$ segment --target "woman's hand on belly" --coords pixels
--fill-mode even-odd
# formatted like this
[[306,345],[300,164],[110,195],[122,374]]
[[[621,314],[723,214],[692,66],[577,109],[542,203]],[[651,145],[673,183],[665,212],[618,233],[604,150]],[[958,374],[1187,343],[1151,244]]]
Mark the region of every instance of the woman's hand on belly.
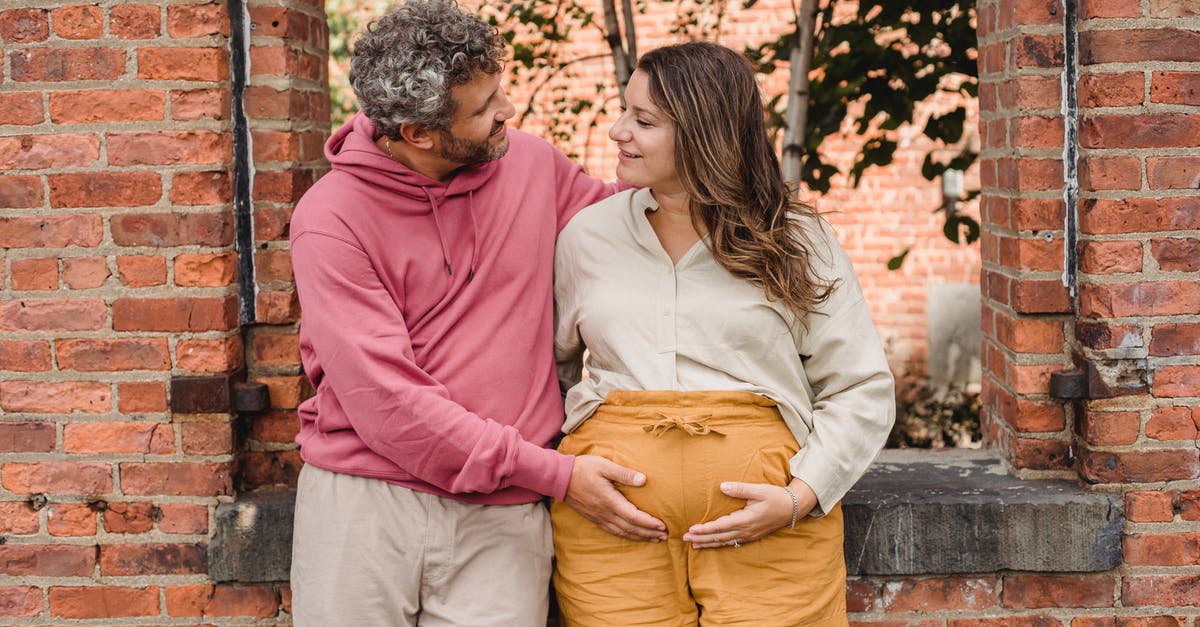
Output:
[[[714,520],[691,526],[682,538],[696,549],[726,547],[744,544],[760,539],[791,524],[793,517],[793,501],[785,488],[779,485],[733,482],[723,482],[720,487],[722,492],[729,497],[747,501],[744,507]],[[807,516],[817,504],[816,494],[805,482],[794,478],[789,485],[796,496],[797,520]]]

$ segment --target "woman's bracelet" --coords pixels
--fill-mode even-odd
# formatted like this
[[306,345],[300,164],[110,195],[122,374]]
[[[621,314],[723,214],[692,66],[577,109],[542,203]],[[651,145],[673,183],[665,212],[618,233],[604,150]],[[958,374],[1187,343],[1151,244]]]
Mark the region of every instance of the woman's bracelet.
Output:
[[791,522],[789,526],[790,529],[794,529],[796,523],[798,518],[798,499],[790,486],[782,486],[792,500],[792,513]]

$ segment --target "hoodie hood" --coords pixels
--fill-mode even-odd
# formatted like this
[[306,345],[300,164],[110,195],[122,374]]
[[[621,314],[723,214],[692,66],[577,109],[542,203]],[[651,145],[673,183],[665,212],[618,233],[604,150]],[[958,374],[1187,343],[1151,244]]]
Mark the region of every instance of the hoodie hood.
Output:
[[388,156],[374,142],[382,136],[367,116],[359,112],[333,134],[325,145],[325,155],[334,170],[339,170],[361,179],[370,184],[413,199],[429,202],[430,197],[445,198],[469,194],[479,188],[489,177],[497,162],[487,162],[464,167],[447,183],[440,182],[413,170]]
[[[450,246],[444,225],[446,211],[465,211],[472,230],[470,266],[467,270],[468,281],[473,279],[478,252],[479,235],[473,207],[474,193],[491,175],[496,162],[487,162],[463,167],[447,184],[410,169],[384,153],[375,143],[382,135],[366,115],[359,112],[333,134],[325,145],[325,155],[334,169],[361,179],[369,185],[389,191],[418,202],[406,205],[397,202],[394,208],[418,214],[431,213],[438,232],[444,267],[449,275],[453,275],[455,271],[451,263]],[[456,197],[466,198],[462,209],[458,209]]]

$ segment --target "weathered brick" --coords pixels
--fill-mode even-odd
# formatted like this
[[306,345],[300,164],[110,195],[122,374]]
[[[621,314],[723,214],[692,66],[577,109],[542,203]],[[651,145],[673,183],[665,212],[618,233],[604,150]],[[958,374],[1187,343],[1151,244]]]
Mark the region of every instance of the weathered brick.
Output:
[[99,160],[100,138],[93,134],[47,134],[45,135],[28,135],[8,137],[0,137],[0,169],[9,170],[29,170],[80,167],[88,166]]
[[243,344],[239,336],[233,336],[220,340],[181,340],[176,347],[176,364],[178,368],[192,372],[204,372],[217,373],[230,372],[240,369],[244,363],[243,352]]
[[1141,17],[1141,8],[1138,3],[1130,3],[1125,0],[1088,0],[1080,5],[1080,17],[1084,19],[1109,18],[1132,18]]
[[152,503],[142,502],[109,502],[103,513],[105,531],[112,533],[144,533],[152,530],[159,511]]
[[256,366],[295,366],[300,364],[300,356],[297,336],[292,334],[276,334],[260,333],[253,336],[251,352]]
[[1200,73],[1192,72],[1158,71],[1151,74],[1150,101],[1157,103],[1191,105],[1200,105]]
[[171,47],[169,48],[141,48],[137,49],[138,78],[145,80],[182,80],[216,82],[228,79],[229,72],[228,55],[225,50],[217,48],[201,48]]
[[185,453],[191,455],[224,455],[233,453],[233,438],[232,425],[227,422],[189,422],[181,425],[182,447]]
[[7,44],[19,44],[39,42],[47,39],[49,35],[48,13],[45,9],[37,8],[19,8],[0,12],[0,41]]
[[242,462],[242,481],[248,487],[296,487],[298,476],[303,463],[297,450],[289,451],[263,451],[245,452],[241,454],[240,458]]
[[173,205],[208,205],[223,204],[232,202],[232,179],[230,173],[225,170],[215,172],[183,172],[175,174],[170,191],[170,198]]
[[92,172],[88,173],[51,175],[49,178],[51,206],[56,208],[71,207],[129,207],[151,205],[162,199],[162,182],[159,174],[154,172]]
[[[281,171],[259,171],[255,173],[253,195],[253,200],[289,203],[296,202],[313,183],[312,173],[308,170],[299,171],[293,168]],[[258,237],[258,239],[278,239],[273,237]],[[283,220],[286,224],[286,215]]]
[[39,340],[0,340],[0,371],[20,371],[25,372],[46,371],[51,369],[50,350],[48,342]]
[[225,246],[233,243],[233,226],[232,215],[227,212],[209,213],[173,213],[132,213],[113,216],[110,222],[114,243],[123,246],[143,246],[166,247],[189,245],[214,246]]
[[1166,406],[1155,408],[1146,426],[1146,435],[1150,438],[1162,441],[1185,441],[1196,440],[1200,427],[1193,416],[1194,408],[1183,406]]
[[92,546],[59,545],[5,544],[0,546],[0,574],[22,577],[30,576],[53,577],[85,577],[93,575],[96,563],[96,549]]
[[1098,115],[1084,116],[1079,122],[1079,140],[1082,147],[1091,149],[1100,148],[1167,148],[1200,145],[1200,119],[1190,115],[1174,113],[1141,113],[1137,115]]
[[924,580],[903,580],[899,586],[885,585],[880,603],[887,612],[923,612],[950,609],[982,609],[996,606],[999,599],[999,588],[997,580],[989,578],[944,577]]
[[1157,356],[1177,356],[1200,355],[1200,323],[1180,323],[1178,324],[1166,324],[1156,325],[1152,328],[1150,350],[1151,354]]
[[1009,140],[1011,146],[1016,147],[1034,148],[1043,147],[1062,147],[1064,139],[1064,123],[1061,117],[1046,117],[1027,115],[1015,117],[1010,120]]
[[1087,450],[1081,451],[1081,477],[1090,483],[1129,483],[1186,480],[1194,479],[1200,475],[1200,463],[1196,449],[1156,449],[1152,451],[1100,452]]
[[100,572],[102,576],[135,576],[161,574],[201,574],[207,571],[207,559],[205,546],[197,544],[174,544],[147,543],[143,544],[119,544],[101,545],[99,551]]
[[1071,470],[1074,463],[1073,448],[1070,442],[1059,439],[1023,438],[1013,438],[1011,445],[1012,457],[1014,467],[1036,470]]
[[1117,594],[1116,578],[1110,575],[1008,575],[1003,578],[1002,606],[1009,608],[1091,608],[1114,607]]
[[1152,61],[1190,61],[1200,57],[1200,32],[1164,27],[1151,29],[1128,28],[1087,30],[1079,33],[1080,63],[1084,65],[1111,63],[1144,63]]
[[63,259],[62,280],[72,289],[89,289],[101,287],[110,275],[106,257],[73,257]]
[[0,534],[7,535],[30,535],[39,532],[39,514],[28,501],[0,501]]
[[165,298],[153,299],[119,298],[112,305],[113,329],[117,331],[142,331],[191,332],[228,330],[237,327],[237,302],[235,296],[203,298]]
[[1150,0],[1147,16],[1155,18],[1183,18],[1200,16],[1200,3],[1195,0]]
[[1186,566],[1200,564],[1200,532],[1180,533],[1132,534],[1124,536],[1122,544],[1124,562],[1131,566]]
[[111,8],[109,15],[109,33],[121,39],[131,40],[138,39],[150,39],[158,36],[161,31],[161,9],[154,5],[131,5],[121,4]]
[[254,233],[256,241],[270,241],[287,240],[289,231],[290,210],[281,208],[268,208],[264,209],[256,209],[254,213]]
[[117,384],[118,396],[118,410],[123,413],[148,412],[162,412],[167,410],[166,391],[166,386],[159,382],[130,382]]
[[50,505],[47,521],[47,531],[54,536],[91,536],[97,533],[96,513],[88,504],[72,503],[63,503]]
[[141,89],[143,90],[102,90],[51,92],[49,96],[50,116],[52,121],[58,124],[109,122],[154,121],[164,120],[166,96],[164,92],[159,90]]
[[1190,156],[1150,156],[1146,161],[1148,184],[1151,189],[1194,189],[1200,186],[1200,157]]
[[1155,397],[1193,397],[1200,396],[1200,365],[1180,365],[1176,366],[1162,366],[1156,369],[1152,390]]
[[210,496],[227,495],[232,493],[231,469],[228,463],[131,463],[120,464],[121,483],[124,494],[137,495]]
[[174,277],[176,285],[187,287],[216,287],[229,285],[233,283],[236,277],[237,265],[237,254],[231,253],[201,254],[182,254],[176,257],[174,263]]
[[104,12],[99,6],[79,5],[58,8],[51,11],[50,18],[54,33],[60,38],[78,40],[99,38],[103,36]]
[[1133,444],[1137,439],[1141,429],[1141,421],[1140,416],[1137,412],[1105,411],[1087,410],[1080,421],[1080,435],[1089,443],[1102,446],[1116,446]]
[[275,162],[285,162],[296,161],[300,155],[300,139],[297,133],[286,131],[252,131],[253,157],[256,164]]
[[1024,68],[1035,67],[1052,68],[1063,67],[1063,48],[1062,37],[1058,35],[1044,35],[1026,34],[1015,37],[1010,43],[1009,66],[1015,68]]
[[1151,240],[1151,252],[1161,269],[1165,271],[1175,271],[1192,272],[1200,270],[1200,239],[1190,238],[1165,238]]
[[268,386],[272,407],[283,409],[296,409],[300,403],[311,395],[312,389],[307,377],[302,375],[295,376],[257,377],[257,381]]
[[53,423],[43,422],[2,422],[0,426],[0,453],[30,453],[49,452],[54,450],[56,442],[56,430]]
[[104,327],[107,318],[107,307],[101,299],[47,299],[0,302],[0,330],[23,331],[94,330]]
[[298,321],[300,316],[300,307],[297,294],[294,289],[285,291],[260,291],[256,297],[256,321],[266,324],[290,324]]
[[1103,157],[1089,156],[1081,160],[1079,173],[1081,190],[1137,190],[1141,188],[1141,163],[1139,159],[1132,157]]
[[1081,106],[1087,108],[1133,106],[1141,104],[1144,99],[1145,76],[1140,72],[1086,74],[1080,77],[1078,87],[1078,98]]
[[1070,627],[1185,627],[1186,619],[1181,617],[1158,615],[1156,616],[1129,616],[1107,617],[1077,617],[1071,620]]
[[178,504],[164,504],[159,507],[161,517],[158,524],[161,532],[171,534],[206,534],[209,527],[209,508],[200,505]]
[[986,618],[956,618],[947,620],[946,627],[1063,627],[1063,623],[1058,619],[1050,616],[1040,615],[1020,615]]
[[118,166],[131,165],[221,164],[232,162],[232,143],[230,134],[204,131],[163,131],[136,133],[111,133],[107,136],[109,164]]
[[[1188,521],[1200,521],[1200,490],[1190,490],[1179,493],[1179,512],[1181,519]],[[1200,428],[1200,411],[1194,410],[1194,420]]]
[[174,452],[174,432],[171,425],[146,422],[75,422],[63,426],[63,447],[65,452],[86,454],[113,453],[167,454]]
[[280,443],[289,444],[293,443],[299,429],[299,419],[294,411],[282,410],[273,410],[257,416],[251,425],[250,439],[266,443]]
[[1186,575],[1169,575],[1127,576],[1123,578],[1122,593],[1122,603],[1126,606],[1156,606],[1173,607],[1200,606],[1200,575],[1188,574]]
[[1125,493],[1125,517],[1132,522],[1170,522],[1174,519],[1173,502],[1173,493],[1157,491],[1139,491]]
[[92,618],[155,616],[160,613],[159,600],[159,588],[153,586],[141,588],[106,586],[66,587],[52,586],[49,590],[49,602],[51,614],[58,617],[79,619]]
[[1064,202],[1060,199],[1048,199],[1019,197],[1013,200],[1012,221],[1012,228],[1019,230],[1059,230],[1064,227],[1066,212]]
[[44,201],[44,195],[42,178],[38,176],[0,176],[0,208],[29,208],[40,207]]
[[117,265],[119,278],[122,284],[132,287],[145,287],[165,284],[167,276],[166,261],[162,256],[155,256],[131,255],[117,257]]
[[1065,339],[1062,321],[1033,318],[1014,318],[997,313],[996,320],[997,339],[1003,344],[1016,352],[1029,353],[1058,353],[1063,351]]
[[56,347],[56,354],[59,367],[65,370],[92,371],[159,370],[164,370],[170,367],[167,338],[139,338],[93,339],[82,338],[59,340]]
[[33,617],[41,613],[43,602],[42,590],[35,586],[0,585],[0,616],[12,616]]
[[165,595],[168,614],[175,616],[228,616],[269,618],[277,615],[280,607],[280,600],[275,590],[271,586],[191,585],[168,587]]
[[1093,318],[1104,318],[1132,316],[1192,314],[1200,312],[1200,284],[1176,281],[1096,284],[1085,283],[1081,285],[1080,300],[1080,315]]
[[87,413],[107,413],[112,409],[110,384],[94,382],[50,382],[9,380],[0,382],[0,408],[10,412],[53,413],[69,414],[77,411]]
[[45,81],[50,82],[70,82],[88,80],[112,81],[125,74],[126,62],[125,50],[118,48],[33,48],[22,51],[14,51],[9,54],[12,79],[19,82]]
[[218,120],[225,119],[229,116],[230,104],[229,90],[225,89],[197,89],[199,90],[171,91],[171,115],[174,120],[188,120],[211,119]]
[[20,93],[10,93],[0,94],[0,124],[27,125],[37,124],[44,121],[44,113],[41,94],[34,92],[24,92]]
[[1138,241],[1086,241],[1081,244],[1081,252],[1080,269],[1084,272],[1092,274],[1133,273],[1142,271],[1142,256],[1143,252],[1142,243]]
[[58,260],[54,258],[36,258],[34,259],[25,259],[13,260],[11,264],[11,273],[12,289],[17,290],[58,290]]
[[[228,36],[228,22],[224,5],[217,3],[208,4],[176,5],[168,6],[167,17],[167,31],[169,36],[176,39],[204,37],[215,35]],[[255,36],[262,36],[261,32],[255,31]]]
[[0,467],[3,473],[0,481],[6,489],[19,494],[49,493],[62,494],[103,494],[113,491],[112,466],[102,463],[80,462],[9,462]]
[[294,276],[291,262],[290,251],[274,249],[256,250],[255,257],[255,277],[260,283],[265,283],[277,281],[282,282],[294,282]]

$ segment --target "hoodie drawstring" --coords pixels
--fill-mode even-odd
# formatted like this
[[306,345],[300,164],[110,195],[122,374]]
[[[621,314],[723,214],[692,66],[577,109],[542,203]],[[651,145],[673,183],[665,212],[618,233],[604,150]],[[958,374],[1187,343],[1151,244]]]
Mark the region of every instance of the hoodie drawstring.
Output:
[[[443,262],[449,276],[453,276],[453,271],[450,259],[449,246],[441,220],[439,205],[427,188],[421,187],[430,203],[443,256]],[[472,225],[472,246],[469,271],[467,277],[468,282],[472,282],[475,272],[478,247],[478,229],[473,210],[473,191],[469,191],[467,212]]]

